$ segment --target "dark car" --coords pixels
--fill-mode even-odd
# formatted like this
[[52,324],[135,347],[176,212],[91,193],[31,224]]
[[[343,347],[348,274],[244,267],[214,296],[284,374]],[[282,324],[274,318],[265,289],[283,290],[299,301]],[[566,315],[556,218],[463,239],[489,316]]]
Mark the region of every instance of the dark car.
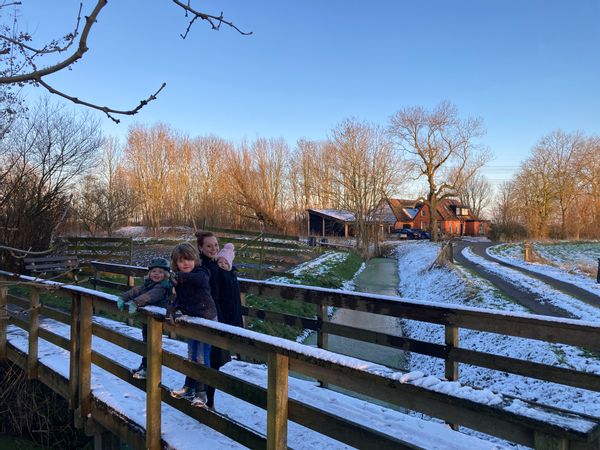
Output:
[[414,233],[412,229],[406,228],[401,229],[393,230],[393,233],[397,234],[400,239],[408,239],[410,240],[419,239],[419,236],[415,233]]
[[418,236],[417,239],[430,239],[430,234],[428,231],[420,229],[411,229],[412,232]]

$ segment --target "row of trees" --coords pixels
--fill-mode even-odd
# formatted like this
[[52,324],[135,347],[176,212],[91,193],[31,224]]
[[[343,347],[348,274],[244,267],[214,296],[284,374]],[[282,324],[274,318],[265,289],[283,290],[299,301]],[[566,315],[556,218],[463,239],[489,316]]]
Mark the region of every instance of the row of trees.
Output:
[[329,139],[322,141],[299,140],[294,148],[282,139],[257,138],[253,141],[235,144],[215,136],[192,138],[164,124],[131,127],[123,144],[112,138],[102,138],[98,122],[85,113],[76,114],[45,99],[16,118],[8,133],[0,141],[0,189],[1,245],[35,251],[48,248],[54,233],[61,224],[76,224],[92,234],[111,233],[119,226],[134,223],[156,228],[162,225],[188,224],[200,229],[204,224],[240,228],[266,229],[290,233],[306,233],[306,208],[331,208],[349,210],[356,218],[355,233],[359,250],[368,255],[378,237],[376,210],[383,200],[396,194],[404,183],[424,177],[429,190],[423,198],[432,205],[446,196],[462,192],[487,157],[473,145],[481,126],[475,121],[462,121],[453,105],[443,103],[430,112],[416,106],[399,111],[386,127],[348,118],[331,130]]
[[600,138],[586,136],[581,133],[567,133],[557,130],[542,138],[535,146],[530,157],[522,163],[512,180],[503,184],[499,190],[493,217],[499,235],[511,238],[527,236],[538,238],[596,238],[600,236]]
[[459,119],[457,109],[449,103],[443,103],[430,112],[418,107],[403,109],[393,116],[387,128],[353,119],[344,120],[330,132],[330,137],[324,141],[299,140],[293,149],[284,139],[258,138],[252,142],[244,142],[237,145],[215,136],[191,138],[164,124],[132,127],[121,149],[114,140],[105,140],[99,171],[87,176],[76,197],[78,217],[90,232],[106,231],[110,233],[116,226],[131,220],[151,226],[188,223],[198,227],[205,224],[244,228],[264,228],[296,234],[306,232],[306,208],[333,208],[351,211],[356,218],[355,230],[358,246],[364,254],[376,240],[376,228],[370,225],[376,217],[375,211],[382,201],[398,192],[403,183],[425,176],[428,190],[424,199],[433,206],[442,198],[462,192],[487,159],[487,153],[475,145],[475,140],[482,133],[479,121]]

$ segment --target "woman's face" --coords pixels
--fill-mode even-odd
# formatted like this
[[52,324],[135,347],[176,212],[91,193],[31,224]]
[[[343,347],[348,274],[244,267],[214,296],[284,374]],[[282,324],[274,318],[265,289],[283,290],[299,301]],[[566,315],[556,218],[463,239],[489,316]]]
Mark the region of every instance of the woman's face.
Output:
[[219,250],[218,241],[215,236],[204,237],[204,239],[201,247],[199,247],[199,251],[207,257],[211,259],[215,258]]

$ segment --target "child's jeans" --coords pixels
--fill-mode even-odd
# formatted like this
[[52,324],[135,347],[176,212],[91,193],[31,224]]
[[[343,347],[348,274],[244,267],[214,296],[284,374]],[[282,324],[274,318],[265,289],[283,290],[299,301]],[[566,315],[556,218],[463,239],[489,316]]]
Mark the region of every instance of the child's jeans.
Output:
[[[191,339],[188,339],[188,360],[210,367],[210,359],[211,345],[206,343]],[[205,384],[186,375],[185,385],[194,389],[199,392],[202,392],[206,390]]]

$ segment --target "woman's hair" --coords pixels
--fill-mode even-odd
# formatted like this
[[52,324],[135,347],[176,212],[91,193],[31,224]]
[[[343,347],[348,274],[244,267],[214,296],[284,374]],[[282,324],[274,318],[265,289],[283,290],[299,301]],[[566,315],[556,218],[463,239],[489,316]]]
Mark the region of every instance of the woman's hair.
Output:
[[195,235],[197,239],[197,244],[198,248],[202,248],[204,241],[204,239],[208,237],[212,237],[216,236],[212,232],[208,231],[202,231],[195,233]]
[[177,271],[177,262],[182,259],[189,260],[195,260],[196,265],[200,265],[200,260],[199,256],[198,251],[194,246],[189,243],[183,243],[177,245],[173,250],[171,256],[171,263],[173,271]]

